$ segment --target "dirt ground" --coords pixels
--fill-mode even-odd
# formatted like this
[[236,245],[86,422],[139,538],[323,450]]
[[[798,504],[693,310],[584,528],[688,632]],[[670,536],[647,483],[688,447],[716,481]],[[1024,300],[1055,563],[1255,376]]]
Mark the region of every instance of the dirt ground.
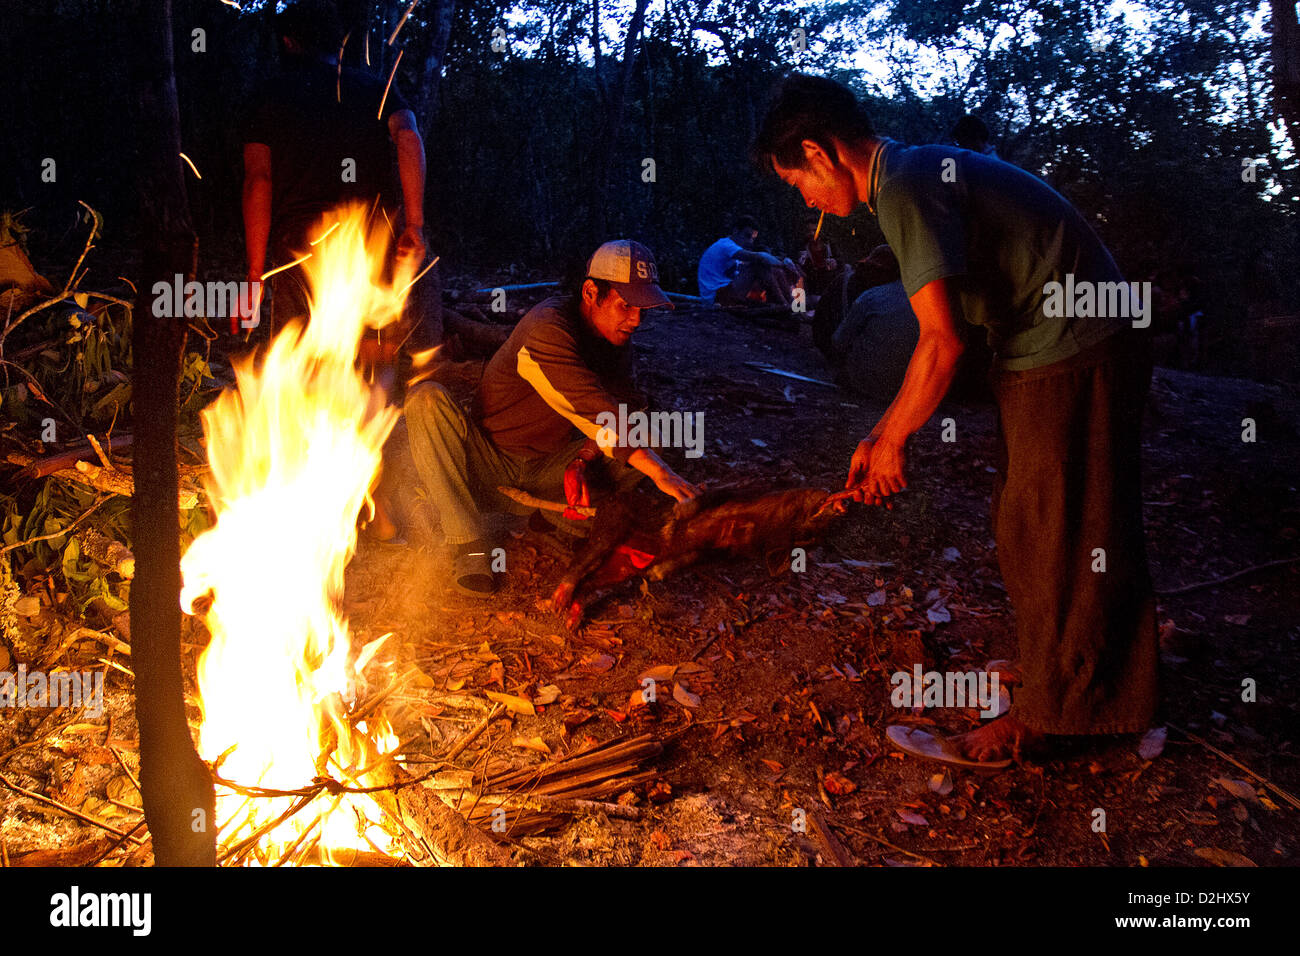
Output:
[[[418,674],[390,703],[413,770],[441,758],[488,712],[487,691],[544,701],[533,716],[503,712],[453,761],[453,768],[491,771],[540,763],[614,738],[649,733],[664,743],[650,779],[602,798],[639,811],[640,819],[584,815],[542,834],[513,838],[520,861],[580,865],[805,865],[831,862],[827,831],[846,861],[869,865],[1295,865],[1300,842],[1297,763],[1297,702],[1287,690],[1300,675],[1300,618],[1293,609],[1299,563],[1264,569],[1220,585],[1161,597],[1164,752],[1144,760],[1137,736],[1063,740],[1055,756],[984,776],[905,758],[884,739],[885,726],[899,721],[955,731],[976,725],[976,710],[900,711],[890,703],[890,675],[897,671],[979,669],[992,658],[1015,658],[1014,631],[988,525],[996,430],[992,405],[947,403],[909,446],[909,488],[892,510],[857,507],[808,556],[806,570],[771,575],[761,560],[705,565],[656,583],[628,582],[596,607],[575,634],[544,604],[572,552],[572,541],[511,516],[493,525],[508,565],[499,594],[485,603],[452,592],[433,513],[406,494],[406,545],[362,543],[348,573],[346,607],[358,645],[391,631],[387,655]],[[1296,492],[1297,400],[1280,388],[1158,369],[1146,420],[1146,522],[1155,587],[1164,592],[1300,553]],[[743,364],[755,360],[821,380],[832,378],[804,326],[774,330],[722,313],[683,309],[649,318],[634,339],[640,376],[655,409],[705,412],[705,455],[665,454],[685,478],[697,482],[841,487],[852,450],[884,408],[841,389],[765,373]],[[0,712],[0,772],[24,786],[124,820],[139,799],[120,783],[123,769],[137,770],[128,676],[109,669],[109,712],[97,723],[75,722],[33,749],[22,745],[61,719],[57,712]],[[6,793],[0,835],[9,855],[67,844],[82,827],[56,811]],[[445,368],[440,377],[462,395],[473,389],[482,363],[466,362]],[[415,486],[397,434],[390,479],[409,491]],[[634,707],[642,674],[659,667],[655,702]],[[103,657],[102,647],[74,644],[72,660]],[[940,420],[953,418],[957,441],[940,441]],[[1256,421],[1257,441],[1242,442],[1242,419]],[[1242,700],[1247,679],[1257,687],[1253,701]],[[191,662],[202,635],[188,635]]]
[[[1296,704],[1283,688],[1296,673],[1300,622],[1292,604],[1298,566],[1271,569],[1216,587],[1161,599],[1165,750],[1152,762],[1139,757],[1137,736],[1065,741],[1056,760],[1024,763],[992,777],[942,769],[892,752],[883,730],[900,719],[959,731],[978,721],[975,710],[902,714],[889,703],[889,676],[919,660],[926,669],[963,670],[1016,654],[1011,615],[998,572],[988,516],[995,445],[994,408],[948,403],[912,442],[909,489],[893,510],[857,508],[810,554],[806,572],[770,575],[760,560],[707,566],[643,586],[631,581],[592,611],[590,624],[570,635],[544,604],[570,553],[566,542],[509,520],[497,532],[508,561],[503,588],[489,604],[466,599],[441,586],[449,572],[435,550],[365,546],[350,571],[349,602],[363,636],[395,631],[414,657],[433,646],[488,644],[505,665],[501,689],[528,696],[551,684],[563,695],[535,716],[503,721],[486,736],[506,751],[513,739],[540,736],[556,754],[614,736],[647,731],[668,740],[647,820],[588,820],[525,843],[552,862],[799,865],[826,856],[821,843],[791,826],[815,811],[860,863],[1156,865],[1251,861],[1261,866],[1295,863],[1298,809],[1205,745],[1211,745],[1292,794],[1297,793]],[[1157,589],[1170,590],[1297,553],[1295,397],[1266,386],[1159,370],[1147,419],[1145,498],[1152,567]],[[650,319],[634,337],[640,378],[656,409],[705,412],[706,454],[672,460],[689,481],[841,487],[852,450],[884,408],[843,390],[763,373],[743,364],[755,360],[814,378],[832,379],[805,327],[781,331],[715,312],[681,310]],[[692,661],[704,669],[677,678],[700,702],[687,707],[662,688],[655,705],[628,707],[647,670]],[[449,657],[427,672],[434,681],[489,679],[488,665],[454,667]],[[479,365],[466,362],[441,377],[464,395],[477,379]],[[1257,419],[1258,441],[1241,442],[1242,418]],[[955,419],[957,441],[940,441],[942,418]],[[1246,677],[1259,685],[1255,702],[1241,701]]]

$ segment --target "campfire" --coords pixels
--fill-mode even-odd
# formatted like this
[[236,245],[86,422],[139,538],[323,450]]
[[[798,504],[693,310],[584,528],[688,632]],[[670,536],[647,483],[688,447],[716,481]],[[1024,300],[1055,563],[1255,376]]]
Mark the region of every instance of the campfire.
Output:
[[394,838],[379,825],[383,812],[371,794],[349,792],[382,785],[374,770],[392,755],[399,742],[382,716],[354,712],[363,672],[387,638],[372,642],[354,656],[342,603],[345,567],[356,549],[356,525],[380,466],[382,446],[399,416],[354,365],[365,328],[380,328],[397,320],[413,278],[409,264],[399,264],[392,279],[380,279],[390,233],[363,205],[339,209],[318,224],[310,256],[303,263],[312,294],[310,323],[285,328],[258,360],[246,359],[236,367],[236,383],[202,414],[211,472],[206,486],[218,520],[183,557],[183,608],[192,613],[199,607],[212,639],[197,665],[202,718],[197,746],[218,775],[217,821],[220,852],[228,862],[267,863],[324,860],[341,850],[391,851]]

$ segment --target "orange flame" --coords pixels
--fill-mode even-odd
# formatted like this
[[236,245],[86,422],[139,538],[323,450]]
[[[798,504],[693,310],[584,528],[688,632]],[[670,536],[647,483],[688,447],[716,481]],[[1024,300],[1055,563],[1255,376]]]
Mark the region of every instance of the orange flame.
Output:
[[[399,318],[414,265],[400,260],[391,281],[381,278],[389,238],[385,229],[373,230],[364,205],[336,209],[316,226],[314,254],[302,264],[311,290],[311,321],[282,330],[258,364],[249,359],[235,365],[236,386],[225,391],[202,415],[211,471],[205,487],[218,513],[215,525],[196,539],[183,558],[182,606],[189,612],[199,597],[212,595],[204,620],[212,637],[197,666],[202,713],[198,750],[206,761],[222,760],[219,775],[244,787],[299,791],[325,775],[353,787],[365,786],[363,770],[398,744],[386,725],[352,724],[347,717],[361,668],[349,664],[350,632],[341,610],[345,569],[356,548],[356,522],[378,469],[382,446],[399,415],[354,367],[364,328],[385,326]],[[368,796],[319,794],[311,804],[258,840],[261,861],[319,843],[324,849],[387,847],[390,839],[375,827],[380,808]],[[284,813],[296,798],[244,796],[222,787],[218,796],[219,843],[232,848]],[[356,660],[363,666],[377,648],[367,647]],[[357,819],[369,821],[364,836]]]

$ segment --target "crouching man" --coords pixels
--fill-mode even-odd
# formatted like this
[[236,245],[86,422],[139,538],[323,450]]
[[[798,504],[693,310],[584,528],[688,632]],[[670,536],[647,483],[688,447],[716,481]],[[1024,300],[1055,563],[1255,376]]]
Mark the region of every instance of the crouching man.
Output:
[[544,499],[564,498],[570,506],[565,518],[580,519],[573,507],[590,505],[589,479],[626,490],[648,476],[663,493],[681,501],[697,496],[699,490],[678,476],[650,447],[629,447],[601,426],[602,412],[617,416],[619,403],[635,404],[629,340],[641,322],[643,309],[672,305],[657,284],[657,269],[649,249],[638,243],[622,239],[603,244],[592,257],[576,295],[551,298],[532,308],[489,362],[467,413],[440,384],[426,383],[411,390],[405,404],[409,440],[417,472],[439,513],[446,544],[451,552],[453,585],[464,594],[485,598],[496,590],[482,518],[485,511],[517,511],[519,507],[496,490],[507,485]]

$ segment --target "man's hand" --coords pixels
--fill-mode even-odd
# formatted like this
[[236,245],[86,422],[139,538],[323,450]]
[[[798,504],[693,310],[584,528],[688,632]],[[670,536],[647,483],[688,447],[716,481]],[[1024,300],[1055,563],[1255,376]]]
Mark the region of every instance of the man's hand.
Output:
[[422,265],[427,254],[427,245],[424,237],[423,226],[407,225],[397,242],[396,254],[399,259],[413,259],[414,268],[417,268]]
[[586,520],[587,516],[574,509],[578,507],[590,507],[589,488],[586,479],[587,460],[578,456],[566,468],[563,478],[565,498],[568,506],[563,513],[563,517],[573,520]]
[[252,291],[249,309],[244,308],[245,298],[242,293],[236,297],[231,309],[231,334],[238,334],[240,330],[252,330],[260,324],[260,309],[265,296],[265,284],[261,279],[260,271],[250,270],[246,278],[246,282]]
[[849,473],[845,486],[846,490],[854,490],[853,500],[870,504],[882,504],[891,495],[906,488],[907,484],[904,476],[905,456],[902,445],[869,437],[860,442],[851,459]]
[[700,494],[700,489],[683,479],[670,469],[665,467],[663,475],[651,476],[657,487],[665,494],[675,498],[679,502],[686,501],[696,497]]
[[681,478],[651,449],[646,447],[639,447],[628,457],[628,464],[650,478],[662,492],[680,502],[696,497],[700,494],[700,489]]

